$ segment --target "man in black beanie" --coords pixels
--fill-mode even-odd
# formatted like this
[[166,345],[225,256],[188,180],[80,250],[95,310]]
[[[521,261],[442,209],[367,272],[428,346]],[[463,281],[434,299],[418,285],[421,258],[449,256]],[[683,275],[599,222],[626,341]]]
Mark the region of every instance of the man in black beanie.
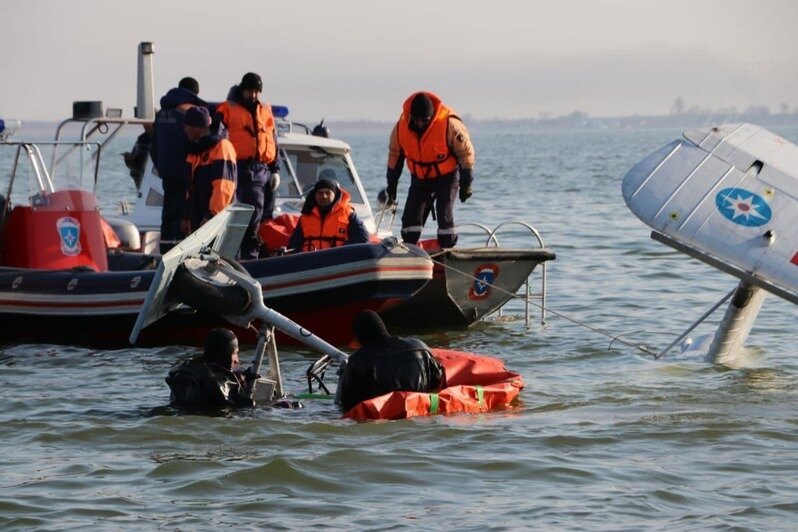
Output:
[[379,315],[372,311],[368,310],[358,313],[353,321],[353,331],[357,340],[362,345],[349,358],[339,383],[341,408],[346,412],[360,402],[394,391],[407,391],[430,392],[439,390],[445,386],[445,376],[443,368],[433,356],[424,342],[417,339],[399,337],[390,335]]
[[[182,78],[178,87],[170,89],[160,100],[160,109],[156,114],[154,119],[150,154],[156,171],[162,182],[163,194],[163,202],[161,214],[160,251],[163,255],[186,236],[182,226],[186,205],[187,183],[190,176],[190,167],[186,160],[188,152],[189,141],[183,130],[183,115],[189,109],[195,107],[207,107],[207,103],[198,97],[198,83],[192,78]],[[191,83],[186,83],[186,79],[192,79],[196,85],[186,88]]]
[[243,76],[241,82],[230,89],[227,100],[219,105],[216,110],[217,116],[228,130],[229,138],[237,153],[238,180],[236,194],[238,201],[253,206],[254,211],[242,241],[239,258],[243,260],[255,259],[259,257],[260,241],[257,235],[257,230],[261,222],[272,218],[278,189],[280,182],[276,126],[270,105],[266,102],[261,103],[260,98],[263,88],[261,77],[255,73],[249,72]]
[[458,195],[463,204],[472,194],[473,169],[475,161],[475,153],[466,127],[453,110],[444,105],[436,95],[430,92],[417,92],[408,97],[403,106],[403,111],[390,136],[387,175],[387,195],[389,204],[396,203],[398,183],[405,159],[411,175],[411,183],[403,212],[401,233],[403,241],[413,244],[418,242],[424,225],[434,203],[438,222],[437,239],[440,246],[446,248],[456,246],[457,236],[454,228],[453,209],[455,199]]
[[165,379],[171,390],[170,401],[173,406],[202,409],[230,407],[251,407],[255,403],[246,394],[249,382],[257,377],[247,372],[234,371],[239,363],[238,355],[239,351],[238,340],[233,332],[225,328],[215,328],[207,336],[204,351],[202,355],[183,362],[172,368]]
[[300,219],[289,240],[288,247],[293,250],[312,251],[345,245],[368,242],[370,234],[351,206],[349,193],[338,185],[334,169],[328,168],[319,173],[320,178],[307,196],[301,212]]
[[199,91],[200,91],[198,82],[195,78],[191,77],[184,77],[179,81],[178,86],[179,87],[190,91],[199,96]]

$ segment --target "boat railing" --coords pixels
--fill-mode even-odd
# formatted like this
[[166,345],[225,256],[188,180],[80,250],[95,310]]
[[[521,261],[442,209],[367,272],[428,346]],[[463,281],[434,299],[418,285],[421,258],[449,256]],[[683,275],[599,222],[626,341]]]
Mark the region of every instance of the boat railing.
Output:
[[[485,232],[487,237],[484,247],[490,247],[492,243],[497,249],[501,247],[497,235],[498,231],[503,228],[510,225],[519,225],[527,229],[535,238],[541,249],[546,247],[539,232],[533,225],[521,220],[507,220],[490,229],[483,224],[475,222],[470,222],[459,225],[455,228],[459,230],[466,227],[475,227]],[[540,304],[541,316],[540,314],[541,323],[545,323],[546,307],[547,285],[547,268],[545,260],[541,265],[541,290],[539,294],[533,293],[530,279],[534,273],[534,269],[524,282],[525,290],[524,294],[515,294],[515,296],[523,298],[525,306],[525,323],[528,328],[530,321],[530,299],[538,299],[542,302]],[[503,306],[498,309],[498,313],[500,317],[503,315]]]
[[[83,149],[80,153],[80,175],[82,183],[84,167],[93,161],[97,169],[99,165],[101,148],[109,144],[126,125],[152,125],[153,119],[147,119],[104,116],[106,117],[82,118],[70,118],[63,121],[57,126],[54,139],[55,145],[71,145],[67,150],[59,154],[58,148],[54,146],[49,172],[54,175],[56,167],[66,159],[76,150],[82,146],[95,145],[99,148],[87,157]],[[66,126],[72,124],[82,124],[78,140],[74,141],[61,141],[61,136]],[[91,138],[97,134],[105,136],[101,140],[90,141]]]
[[[48,170],[39,146],[51,146],[54,154],[59,145],[67,145],[76,148],[84,147],[89,148],[95,148],[98,155],[103,147],[97,142],[74,142],[42,141],[37,143],[27,142],[6,142],[0,143],[4,146],[13,146],[17,147],[5,197],[10,199],[14,184],[19,168],[19,162],[23,152],[28,162],[32,178],[35,182],[39,194],[32,196],[31,201],[35,204],[37,196],[55,193],[55,187],[53,181],[55,174],[52,167]],[[95,165],[93,174],[94,182],[92,192],[96,192],[99,172],[99,165]]]

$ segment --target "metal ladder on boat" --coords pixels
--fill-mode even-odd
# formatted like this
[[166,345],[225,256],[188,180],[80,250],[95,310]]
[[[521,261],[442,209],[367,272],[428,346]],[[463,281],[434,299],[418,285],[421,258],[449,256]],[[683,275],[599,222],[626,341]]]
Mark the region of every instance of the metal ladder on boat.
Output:
[[[511,225],[519,225],[527,229],[536,239],[541,249],[545,249],[545,245],[539,232],[530,224],[521,220],[508,220],[498,224],[492,230],[483,224],[475,222],[469,222],[455,226],[458,230],[465,227],[474,227],[479,229],[487,234],[487,239],[485,243],[485,247],[491,247],[491,243],[498,248],[501,246],[496,235],[501,228]],[[525,324],[528,328],[530,321],[530,299],[541,299],[540,307],[541,313],[540,317],[541,323],[545,323],[547,286],[547,268],[546,261],[541,263],[542,270],[541,275],[541,290],[539,294],[535,294],[532,292],[530,279],[535,270],[527,278],[525,282],[525,294],[516,293],[515,297],[523,297],[525,308]],[[499,316],[502,317],[503,306],[498,309]]]

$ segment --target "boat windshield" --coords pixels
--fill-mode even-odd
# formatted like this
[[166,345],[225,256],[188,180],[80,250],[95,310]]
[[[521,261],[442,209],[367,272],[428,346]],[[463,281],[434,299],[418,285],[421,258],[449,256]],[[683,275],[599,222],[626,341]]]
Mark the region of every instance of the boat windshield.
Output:
[[355,182],[355,178],[345,154],[332,152],[318,146],[292,146],[280,150],[281,156],[282,171],[285,175],[281,183],[278,195],[283,198],[290,197],[297,198],[304,197],[313,187],[318,180],[321,173],[326,170],[332,170],[338,183],[350,193],[354,202],[360,203],[364,201],[359,196],[359,192]]

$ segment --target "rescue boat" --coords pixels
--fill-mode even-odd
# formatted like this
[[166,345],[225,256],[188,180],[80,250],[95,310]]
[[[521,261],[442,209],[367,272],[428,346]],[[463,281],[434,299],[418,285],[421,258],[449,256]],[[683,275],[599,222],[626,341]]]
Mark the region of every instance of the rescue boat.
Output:
[[393,392],[361,402],[343,414],[343,417],[356,420],[393,420],[439,414],[470,413],[483,413],[510,407],[525,385],[521,374],[506,370],[502,361],[496,358],[464,352],[436,348],[432,348],[431,352],[445,370],[446,384],[440,391],[428,393],[401,391]]
[[[81,141],[39,143],[0,141],[0,146],[13,152],[8,184],[0,196],[0,341],[48,342],[110,346],[123,345],[146,296],[161,256],[121,248],[102,218],[95,192],[99,176],[101,144]],[[352,341],[351,321],[355,313],[364,309],[380,310],[408,298],[432,277],[432,264],[429,258],[388,243],[357,244],[314,253],[270,257],[244,263],[243,268],[260,283],[267,303],[303,325],[317,330],[332,342],[342,344]],[[216,315],[200,312],[176,312],[146,331],[141,340],[143,345],[200,344],[206,330],[222,323]],[[66,146],[66,152],[80,159],[76,167],[63,164],[57,153]],[[53,164],[47,167],[41,152],[45,147],[53,151]],[[238,331],[243,341],[255,341],[255,334],[242,329]],[[19,184],[26,169],[30,179],[27,194]],[[72,183],[56,188],[57,177]],[[64,167],[78,171],[60,173]],[[84,181],[91,181],[93,186],[83,187]],[[94,163],[91,172],[85,163]]]
[[[423,251],[411,246],[405,249],[422,257],[429,253],[435,265],[432,280],[420,291],[398,305],[383,308],[380,313],[388,323],[409,328],[434,328],[469,327],[485,317],[499,310],[514,297],[524,301],[527,325],[530,319],[530,300],[538,299],[541,321],[545,319],[546,289],[546,262],[556,258],[546,247],[540,234],[532,225],[520,220],[509,220],[491,229],[481,224],[471,223],[458,226],[462,242],[467,234],[474,237],[469,245],[442,250],[435,239],[419,242]],[[396,219],[397,205],[385,206],[384,194],[377,199],[379,215],[372,208],[351,155],[351,148],[346,142],[331,137],[323,122],[312,128],[290,120],[288,107],[273,106],[272,110],[276,120],[281,171],[281,182],[276,203],[275,219],[262,224],[258,234],[266,244],[266,254],[286,246],[307,194],[313,187],[322,171],[332,170],[351,197],[350,203],[369,231],[382,238],[392,235],[392,222]],[[119,232],[127,232],[125,225],[135,227],[140,237],[140,251],[157,254],[163,195],[161,181],[153,171],[151,161],[147,161],[134,205],[123,208],[122,216],[110,221]],[[104,116],[84,121],[82,140],[89,140],[91,133],[107,131],[111,122]],[[508,229],[520,229],[519,242],[532,235],[531,245],[520,247],[502,247],[499,242]],[[139,80],[152,79],[152,46],[144,48],[147,54],[139,53]],[[146,83],[139,82],[138,109],[153,109],[152,96]],[[531,277],[536,267],[539,272],[539,290],[533,294]],[[66,120],[58,130],[68,125]],[[478,241],[484,235],[485,243]]]

